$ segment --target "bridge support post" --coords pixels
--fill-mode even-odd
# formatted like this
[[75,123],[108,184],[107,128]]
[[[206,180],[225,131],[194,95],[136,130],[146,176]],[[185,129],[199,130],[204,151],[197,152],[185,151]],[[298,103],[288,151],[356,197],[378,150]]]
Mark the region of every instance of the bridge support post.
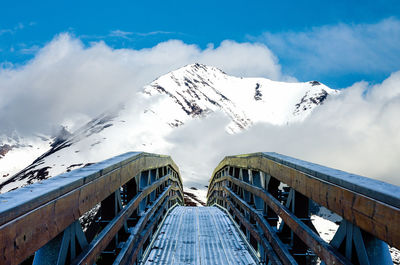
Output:
[[[100,207],[101,215],[101,221],[100,223],[103,229],[105,226],[113,220],[113,219],[123,208],[121,196],[120,189],[117,189],[116,191],[101,202],[101,209]],[[102,253],[103,257],[102,257],[104,261],[110,261],[114,259],[116,254],[119,243],[124,241],[120,238],[128,234],[128,228],[127,223],[125,220],[123,227],[120,231],[116,233],[114,237],[107,246]]]
[[[259,253],[263,263],[306,264],[315,264],[317,257],[328,264],[393,264],[388,245],[400,249],[400,206],[399,187],[360,176],[274,153],[256,153],[252,154],[226,157],[215,169],[211,179],[207,196],[209,205],[216,204],[227,209],[244,234],[247,241]],[[342,216],[343,220],[330,244],[325,239],[325,224],[320,221],[322,232],[317,232],[311,220],[311,213],[324,218],[324,212],[314,212],[320,207],[324,207],[334,213]],[[267,259],[263,253],[269,254]]]
[[[126,183],[123,187],[123,201],[125,205],[133,199],[138,193],[138,188],[137,181],[139,180],[139,176],[136,176]],[[128,219],[127,222],[128,227],[130,227],[135,226],[139,218],[138,217],[138,210],[136,209]]]
[[[269,175],[262,172],[260,173],[264,175],[264,178],[263,178],[265,182],[264,186],[266,187],[264,189],[274,197],[278,199],[278,188],[280,184],[280,180],[279,182],[276,178],[274,178]],[[268,206],[264,202],[264,214],[265,218],[272,227],[276,227],[278,222],[278,215]]]
[[[148,171],[143,171],[140,176],[139,185],[139,190],[141,191],[147,186],[151,183],[149,182],[150,178],[150,170]],[[139,205],[139,215],[143,212],[144,212],[149,200],[148,196],[146,196],[146,198],[141,201]]]
[[41,248],[37,251],[36,251],[33,263],[33,265],[65,265],[69,256],[69,261],[73,260],[77,255],[77,250],[83,250],[88,244],[79,221],[77,220],[56,237]]
[[[291,247],[291,251],[296,260],[300,264],[308,264],[313,257],[309,256],[308,247],[283,221],[279,228],[280,236],[288,242]],[[305,196],[291,188],[288,195],[286,202],[286,207],[290,209],[301,221],[309,227],[316,232],[316,230],[312,223],[310,218],[309,203],[309,199]]]
[[[260,264],[267,264],[268,258],[266,251],[261,243],[262,242],[257,242],[257,249],[260,256]],[[255,225],[260,234],[263,234],[262,229],[259,223],[258,223]]]
[[392,265],[393,263],[392,259],[390,254],[388,245],[384,242],[369,234],[353,224],[343,219],[334,237],[329,244],[336,248],[350,260],[353,262],[358,262],[359,264],[363,264],[367,265],[372,264],[380,264],[384,265],[388,264]]
[[[154,169],[150,170],[149,171],[149,179],[150,183],[151,183],[155,182],[158,177],[158,170]],[[156,198],[156,192],[157,192],[155,189],[154,191],[150,193],[149,199],[150,203],[154,202]]]
[[[265,189],[265,184],[264,180],[263,175],[261,175],[259,171],[249,171],[250,174],[251,184],[255,186],[260,188]],[[264,209],[264,201],[259,197],[254,195],[250,195],[254,197],[254,204],[256,209],[259,210],[263,211]]]

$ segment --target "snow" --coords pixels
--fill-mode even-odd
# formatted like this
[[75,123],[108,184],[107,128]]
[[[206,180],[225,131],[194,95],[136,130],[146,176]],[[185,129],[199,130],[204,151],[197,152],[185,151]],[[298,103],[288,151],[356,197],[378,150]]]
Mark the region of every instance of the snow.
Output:
[[[184,109],[190,113],[190,103],[194,104],[204,111],[201,114],[222,109],[226,114],[232,118],[232,122],[227,129],[231,132],[237,132],[244,128],[249,128],[253,123],[262,122],[267,122],[276,125],[282,125],[290,122],[301,121],[305,119],[318,104],[309,104],[296,112],[296,104],[301,104],[303,97],[315,97],[319,95],[324,91],[328,94],[337,94],[338,92],[322,84],[316,85],[311,82],[296,83],[278,82],[263,78],[241,78],[230,76],[215,67],[209,67],[197,64],[192,64],[162,76],[149,85],[145,87],[145,92],[152,96],[162,92],[171,96],[164,99],[170,101],[179,101]],[[255,99],[256,87],[259,93],[260,100]],[[179,119],[183,120],[187,119],[187,115],[180,114]],[[194,112],[190,115],[200,115]]]
[[216,207],[187,207],[177,206],[171,212],[165,220],[151,248],[149,255],[143,263],[147,265],[154,264],[239,264],[249,265],[257,263],[247,249],[247,246],[237,231],[235,226],[226,214]]
[[268,158],[283,164],[300,170],[310,175],[348,189],[365,195],[396,207],[400,207],[400,187],[395,185],[353,174],[305,161],[272,152],[264,152],[263,154]]
[[[324,95],[324,90],[329,96],[340,93],[320,83],[310,82],[287,83],[274,81],[263,78],[243,78],[230,76],[215,67],[192,64],[162,76],[143,88],[143,93],[136,94],[141,105],[131,105],[128,98],[125,106],[118,106],[100,115],[73,133],[67,140],[69,145],[45,156],[34,164],[30,170],[38,170],[49,166],[47,178],[67,171],[74,164],[73,169],[133,150],[164,154],[171,147],[166,138],[176,127],[183,126],[190,120],[203,118],[213,112],[223,111],[232,121],[225,130],[230,133],[237,133],[257,123],[267,123],[278,125],[303,121],[320,103],[317,99]],[[50,149],[51,138],[48,136],[10,137],[3,135],[0,139],[0,146],[7,144],[15,147],[0,158],[0,183],[5,181]],[[314,214],[312,221],[323,239],[329,242],[337,228],[336,224]],[[207,189],[200,184],[194,188],[185,186],[185,191],[192,193],[201,201],[206,202]],[[0,189],[1,193],[26,185],[28,179],[19,179]],[[391,249],[393,257],[400,256],[398,251]],[[183,175],[183,181],[189,180],[190,176]],[[178,165],[182,170],[187,165]],[[368,182],[368,186],[374,185],[374,182]],[[162,87],[164,91],[157,88]]]
[[[317,230],[321,238],[325,241],[329,243],[333,238],[335,234],[338,229],[339,225],[332,221],[317,215],[311,215],[311,220],[313,224]],[[389,251],[391,255],[394,264],[400,264],[400,252],[397,248],[389,247]]]
[[311,215],[311,220],[313,224],[317,230],[321,238],[325,241],[329,243],[333,238],[339,226],[335,223],[331,221],[317,215]]
[[191,188],[187,187],[184,186],[183,188],[185,193],[189,193],[196,198],[189,198],[196,206],[200,206],[200,207],[206,204],[207,200],[207,189],[202,188],[190,187]]
[[38,157],[45,152],[50,148],[50,139],[44,139],[39,136],[33,136],[29,138],[17,137],[16,139],[4,136],[0,138],[0,147],[6,145],[10,146],[13,148],[3,156],[0,155],[0,183],[7,180],[20,170],[27,166],[31,163]]
[[109,159],[96,164],[78,170],[74,172],[65,173],[46,180],[46,182],[38,182],[31,185],[20,188],[4,194],[0,194],[0,212],[5,213],[12,212],[17,208],[25,207],[23,209],[28,209],[30,207],[34,208],[50,200],[56,196],[60,196],[60,191],[65,193],[72,189],[98,177],[102,174],[104,175],[115,169],[116,165],[124,164],[130,161],[140,153],[130,152]]
[[[15,178],[16,182],[1,186],[6,179],[0,180],[0,192],[5,192],[11,189],[36,182],[43,178],[47,178],[52,176],[115,156],[128,151],[143,151],[153,153],[167,154],[171,147],[167,138],[176,127],[185,126],[185,123],[194,119],[201,119],[213,112],[223,111],[232,121],[226,129],[230,133],[236,133],[248,128],[257,123],[285,124],[291,122],[300,121],[309,115],[312,109],[321,104],[308,101],[304,101],[304,97],[311,98],[325,91],[331,95],[337,92],[321,84],[314,86],[311,82],[299,83],[278,82],[262,78],[241,78],[230,76],[214,67],[197,64],[192,64],[162,76],[149,85],[144,87],[142,92],[135,95],[136,105],[130,104],[129,98],[125,103],[103,113],[71,134],[64,133],[65,142],[61,142],[46,153],[50,147],[50,141],[39,140],[28,144],[33,147],[16,148],[6,154],[4,158],[0,159],[0,172],[10,176],[27,166],[36,158],[43,154],[41,158]],[[205,187],[197,187],[201,192],[197,196],[205,202]],[[256,87],[258,92],[258,101],[255,97]],[[184,181],[191,176],[182,176]],[[186,165],[177,165],[184,169]]]

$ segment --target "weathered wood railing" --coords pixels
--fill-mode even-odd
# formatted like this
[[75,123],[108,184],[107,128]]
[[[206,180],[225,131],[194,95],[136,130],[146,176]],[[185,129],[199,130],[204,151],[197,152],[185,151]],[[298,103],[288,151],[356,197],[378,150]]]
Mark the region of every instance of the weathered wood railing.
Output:
[[[400,249],[400,187],[310,163],[274,153],[256,153],[254,154],[226,157],[216,168],[210,180],[207,205],[219,205],[229,211],[246,236],[248,241],[260,255],[265,264],[307,264],[314,263],[317,256],[327,264],[392,264],[387,244]],[[310,219],[311,209],[320,209],[322,205],[343,218],[333,238],[328,244],[319,235]]]
[[181,178],[177,167],[170,157],[146,153],[135,153],[131,152],[79,169],[0,195],[0,264],[15,264],[33,262],[33,264],[104,264],[136,264],[148,244],[154,231],[169,208],[183,203],[183,194]]

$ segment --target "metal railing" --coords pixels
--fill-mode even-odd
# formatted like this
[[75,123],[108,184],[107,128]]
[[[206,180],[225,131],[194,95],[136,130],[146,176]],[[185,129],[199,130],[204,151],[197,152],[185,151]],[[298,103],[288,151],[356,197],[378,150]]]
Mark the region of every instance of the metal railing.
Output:
[[[317,257],[327,264],[393,264],[388,249],[388,244],[393,247],[400,248],[400,187],[292,158],[274,153],[256,153],[252,154],[226,157],[213,172],[209,185],[207,205],[217,204],[227,209],[241,228],[250,243],[259,254],[265,264],[312,264],[317,262]],[[330,242],[324,241],[319,235],[310,218],[313,211],[318,211],[322,206],[342,217],[339,228]]]
[[16,264],[33,262],[33,264],[135,264],[148,244],[159,223],[169,208],[176,204],[183,204],[183,190],[179,170],[170,157],[140,152],[131,152],[79,169],[0,195],[0,264]]

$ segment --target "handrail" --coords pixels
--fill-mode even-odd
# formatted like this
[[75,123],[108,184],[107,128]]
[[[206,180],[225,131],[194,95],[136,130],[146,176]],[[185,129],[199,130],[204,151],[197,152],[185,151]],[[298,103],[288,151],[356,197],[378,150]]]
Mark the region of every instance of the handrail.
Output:
[[[323,257],[328,264],[350,264],[340,253],[322,239],[309,227],[305,224],[286,207],[280,204],[280,202],[270,194],[239,180],[231,178],[226,178],[237,184],[247,186],[248,190],[256,191],[260,196],[282,219],[286,223],[318,256]],[[295,264],[295,262],[289,258],[289,254],[281,254],[286,248],[278,238],[272,228],[267,228],[268,224],[257,211],[238,196],[230,189],[226,187],[224,187],[234,201],[238,203],[248,211],[258,222],[264,231],[274,243],[272,245],[274,249],[282,259],[285,259],[287,264]]]
[[[166,180],[170,177],[167,175],[157,181],[137,195],[136,198],[132,199],[123,209],[101,232],[89,245],[88,249],[79,256],[72,264],[90,264],[94,263],[97,257],[106,247],[113,237],[122,227],[127,220],[137,208],[142,200],[149,194],[157,188]],[[171,190],[172,186],[170,184],[163,192],[148,211],[145,215],[146,219],[142,217],[136,225],[133,232],[132,230],[130,234],[137,235],[144,228],[143,225],[148,219],[154,211],[160,204],[168,196],[168,192]]]
[[[78,169],[47,179],[44,186],[43,181],[8,192],[0,195],[0,225],[1,225],[21,215],[71,191],[105,175],[111,174],[115,170],[120,169],[133,162],[138,163],[142,162],[145,166],[141,170],[147,170],[164,166],[169,165],[179,174],[179,169],[169,156],[159,155],[142,152],[128,152],[89,166]],[[153,161],[144,161],[147,159],[153,159]],[[120,180],[126,182],[126,178]],[[33,192],[36,196],[31,196]],[[134,176],[138,173],[131,175]],[[181,178],[179,181],[182,182]]]
[[[17,264],[23,261],[48,242],[56,237],[87,212],[114,193],[119,195],[120,188],[134,179],[139,182],[141,172],[149,172],[154,170],[158,174],[162,168],[166,175],[153,180],[149,178],[150,185],[144,184],[136,195],[118,213],[95,239],[83,251],[95,251],[92,253],[86,252],[87,259],[93,262],[93,257],[101,253],[113,237],[121,228],[130,216],[144,200],[152,200],[155,194],[164,202],[170,201],[169,193],[182,203],[183,199],[182,183],[178,167],[169,156],[159,155],[141,152],[129,152],[83,168],[79,169],[0,195],[0,243],[2,247],[0,257],[0,264]],[[160,206],[157,203],[154,207]]]
[[[222,167],[229,165],[234,165],[239,167],[257,169],[261,170],[280,179],[283,182],[291,186],[291,177],[280,174],[276,171],[281,169],[278,167],[273,168],[273,165],[277,165],[284,166],[313,177],[322,181],[325,181],[342,187],[395,207],[400,208],[400,187],[388,183],[354,174],[305,161],[276,153],[272,152],[259,152],[261,153],[256,153],[225,157],[215,169],[212,175],[214,178],[216,172],[221,170]],[[211,184],[213,179],[210,179]]]
[[[288,257],[279,253],[282,249],[273,232],[264,225],[268,224],[260,213],[259,207],[255,207],[255,200],[261,200],[278,217],[316,254],[328,263],[345,264],[350,262],[340,254],[335,248],[324,241],[313,231],[313,227],[308,220],[307,225],[286,207],[281,201],[290,199],[282,191],[278,191],[279,183],[285,184],[294,191],[339,215],[344,219],[372,235],[395,247],[400,248],[400,188],[390,184],[337,170],[303,161],[274,153],[255,153],[243,155],[225,157],[216,168],[211,177],[207,196],[209,205],[217,203],[230,208],[234,211],[236,206],[247,211],[262,229],[275,251],[283,261]],[[265,179],[275,179],[275,191],[268,190]],[[258,179],[256,183],[252,174],[256,174]],[[287,260],[286,264],[291,264]]]
[[166,207],[166,201],[157,212],[152,220],[150,220],[150,223],[146,223],[146,228],[141,233],[137,234],[132,234],[127,241],[127,242],[114,262],[113,265],[126,264],[133,264],[137,263],[138,256],[142,249],[145,242],[150,236],[151,232],[152,232],[154,227],[157,223]]

